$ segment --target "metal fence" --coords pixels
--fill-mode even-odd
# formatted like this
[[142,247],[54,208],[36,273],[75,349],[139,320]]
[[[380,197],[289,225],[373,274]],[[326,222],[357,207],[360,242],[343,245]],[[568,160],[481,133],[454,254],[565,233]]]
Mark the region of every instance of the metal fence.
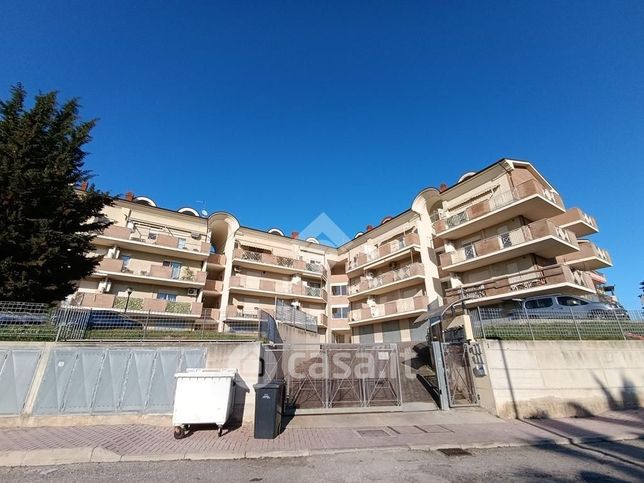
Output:
[[321,344],[285,344],[265,345],[263,348],[261,381],[266,382],[277,380],[285,382],[286,410],[305,409],[353,407],[401,406],[402,402],[402,395],[398,348],[396,344]]
[[483,339],[534,340],[644,340],[644,310],[609,310],[598,312],[581,312],[572,308],[568,310],[540,310],[536,312],[521,310],[506,310],[495,308],[478,308],[470,311],[473,329],[475,338]]
[[276,304],[275,319],[281,322],[312,332],[317,333],[318,331],[318,320],[315,316],[308,314],[289,305],[283,304]]
[[275,321],[266,320],[270,315],[265,313],[254,320],[235,323],[228,320],[221,322],[212,318],[210,311],[205,311],[200,317],[140,311],[129,311],[36,303],[0,301],[0,340],[47,341],[94,340],[273,340]]

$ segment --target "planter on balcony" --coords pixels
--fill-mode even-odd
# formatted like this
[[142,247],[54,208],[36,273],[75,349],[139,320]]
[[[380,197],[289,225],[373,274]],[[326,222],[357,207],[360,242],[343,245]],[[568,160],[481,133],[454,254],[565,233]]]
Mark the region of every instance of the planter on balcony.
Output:
[[127,310],[139,311],[143,309],[143,304],[144,298],[136,298],[130,297],[128,304],[127,297],[116,296],[115,298],[113,307],[119,309],[125,309],[127,304]]
[[192,310],[190,302],[184,302],[168,301],[166,307],[165,311],[168,313],[187,314],[192,314],[191,309]]

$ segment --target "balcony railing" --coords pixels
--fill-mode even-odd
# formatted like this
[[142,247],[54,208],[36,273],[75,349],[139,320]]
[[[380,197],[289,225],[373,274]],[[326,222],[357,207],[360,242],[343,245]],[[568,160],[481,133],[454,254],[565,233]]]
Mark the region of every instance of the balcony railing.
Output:
[[420,275],[424,275],[424,266],[420,263],[413,263],[395,270],[388,271],[374,277],[361,277],[359,283],[350,286],[349,289],[350,295],[353,295],[409,278]]
[[528,225],[491,237],[476,242],[460,248],[452,252],[447,252],[440,255],[441,265],[443,268],[494,253],[506,249],[520,245],[527,242],[537,240],[549,236],[553,236],[565,242],[575,246],[577,245],[577,240],[574,233],[566,229],[560,227],[548,220],[539,220]]
[[226,257],[222,254],[212,253],[208,256],[207,262],[208,264],[220,266],[225,266],[226,261]]
[[328,273],[322,264],[313,262],[308,262],[289,257],[276,255],[269,253],[264,253],[238,248],[234,250],[234,258],[240,260],[245,260],[268,265],[291,269],[295,271],[320,273],[325,279]]
[[185,266],[178,269],[172,267],[152,264],[144,269],[132,269],[124,265],[124,261],[119,259],[107,258],[103,258],[97,267],[97,271],[102,272],[120,273],[137,276],[160,278],[202,284],[206,282],[206,272]]
[[297,296],[304,296],[317,297],[326,299],[327,293],[325,289],[316,287],[310,287],[301,283],[294,283],[290,282],[265,279],[243,275],[236,275],[230,278],[230,286],[235,287],[284,294],[289,294]]
[[366,264],[387,256],[409,246],[420,244],[420,239],[418,233],[410,233],[400,237],[395,240],[384,243],[379,246],[371,246],[371,248],[364,252],[356,255],[351,259],[347,261],[346,270],[353,270]]
[[201,316],[203,305],[197,302],[182,302],[140,297],[130,297],[129,300],[124,296],[118,296],[114,294],[86,293],[81,293],[77,299],[79,305],[81,306],[99,309],[114,309],[125,310],[127,306],[127,312],[144,312],[162,314],[171,314]]
[[387,316],[396,316],[394,315],[418,311],[423,311],[427,309],[428,301],[428,296],[417,296],[419,297],[406,298],[382,304],[377,304],[350,311],[350,320],[354,322],[363,321],[370,319]]
[[598,232],[598,226],[595,218],[582,211],[581,209],[575,207],[569,209],[564,213],[550,219],[551,221],[560,226],[568,228],[579,236],[586,236]]
[[135,242],[143,243],[149,245],[183,250],[191,252],[197,252],[201,254],[208,254],[210,251],[210,243],[200,240],[194,240],[191,236],[181,237],[174,236],[170,234],[161,232],[157,233],[145,228],[138,227],[133,230],[127,227],[112,225],[105,229],[99,236],[113,238]]
[[204,292],[217,293],[221,293],[223,290],[223,281],[219,280],[206,280],[203,290]]
[[508,296],[515,292],[538,288],[549,285],[569,283],[594,292],[594,285],[589,275],[585,272],[571,270],[567,265],[553,265],[538,269],[490,279],[480,282],[446,290],[446,303],[450,303],[462,298],[469,299],[475,299],[491,297]]
[[581,265],[587,265],[587,267],[585,268],[594,269],[604,268],[612,265],[612,260],[608,252],[604,249],[598,247],[592,242],[588,241],[584,241],[580,243],[579,242],[580,250],[577,252],[560,256],[557,260],[563,263],[574,266]]
[[436,213],[432,214],[431,218],[435,232],[440,233],[500,209],[515,202],[529,197],[534,195],[538,195],[559,206],[563,207],[562,199],[555,192],[545,188],[535,180],[530,180],[520,184],[513,189],[495,195],[488,199],[473,204],[462,211],[455,213],[445,212],[440,214]]

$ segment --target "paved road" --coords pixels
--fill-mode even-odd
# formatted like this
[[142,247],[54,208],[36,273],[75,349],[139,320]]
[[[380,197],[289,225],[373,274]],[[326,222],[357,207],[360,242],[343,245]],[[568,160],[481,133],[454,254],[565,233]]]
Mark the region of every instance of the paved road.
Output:
[[541,481],[545,479],[552,482],[585,481],[625,481],[644,482],[644,440],[631,440],[621,442],[479,450],[470,450],[471,455],[459,456],[446,456],[438,452],[388,450],[298,458],[278,458],[245,460],[86,464],[46,467],[0,468],[0,481],[23,482],[46,481],[56,482],[117,481],[129,482],[160,481],[164,482],[217,481],[269,482],[276,481],[452,481]]

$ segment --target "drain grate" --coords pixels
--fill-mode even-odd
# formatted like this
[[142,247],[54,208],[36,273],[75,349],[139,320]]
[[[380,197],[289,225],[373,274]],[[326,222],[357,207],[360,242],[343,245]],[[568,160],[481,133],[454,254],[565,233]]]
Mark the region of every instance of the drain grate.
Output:
[[357,433],[362,437],[387,437],[391,436],[390,434],[383,430],[379,429],[374,429],[372,430],[357,430]]
[[437,450],[447,456],[467,456],[471,455],[471,453],[467,451],[460,448],[442,448],[444,449],[439,449]]

